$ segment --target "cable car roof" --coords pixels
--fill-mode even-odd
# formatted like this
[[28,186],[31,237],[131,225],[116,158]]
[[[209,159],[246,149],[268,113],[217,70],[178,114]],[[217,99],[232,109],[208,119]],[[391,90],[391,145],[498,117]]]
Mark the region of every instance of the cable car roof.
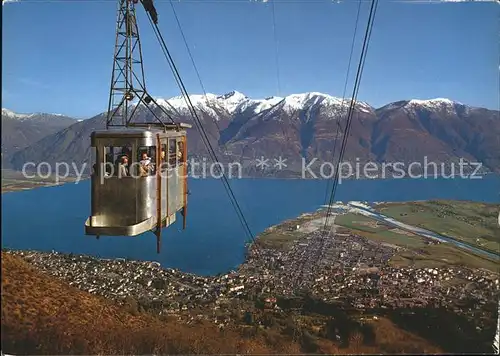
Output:
[[157,134],[171,136],[176,134],[174,133],[185,133],[185,128],[190,128],[192,125],[180,123],[182,124],[169,125],[165,125],[164,130],[157,127],[152,128],[128,127],[129,128],[124,127],[109,129],[99,130],[93,131],[91,137],[94,138],[153,138]]

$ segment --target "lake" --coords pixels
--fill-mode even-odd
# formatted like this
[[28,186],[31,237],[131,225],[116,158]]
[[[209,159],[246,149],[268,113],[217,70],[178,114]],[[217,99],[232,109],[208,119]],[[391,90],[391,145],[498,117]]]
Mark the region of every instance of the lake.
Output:
[[[162,232],[162,250],[160,255],[156,254],[156,238],[152,232],[135,237],[102,237],[98,240],[84,234],[84,223],[90,213],[90,181],[2,194],[2,244],[4,248],[67,252],[92,255],[107,258],[120,257],[143,260],[158,261],[165,267],[177,268],[183,271],[205,275],[211,275],[231,270],[243,262],[247,236],[230,202],[221,181],[210,179],[191,179],[189,186],[190,190],[187,229],[182,231],[182,219],[179,213],[177,222]],[[229,181],[254,235],[258,234],[268,227],[305,212],[314,211],[324,204],[327,182],[322,180],[236,179]],[[480,179],[426,179],[358,180],[345,180],[337,186],[336,201],[358,200],[371,202],[384,201],[405,201],[435,199],[456,199],[500,203],[500,176],[488,175]]]

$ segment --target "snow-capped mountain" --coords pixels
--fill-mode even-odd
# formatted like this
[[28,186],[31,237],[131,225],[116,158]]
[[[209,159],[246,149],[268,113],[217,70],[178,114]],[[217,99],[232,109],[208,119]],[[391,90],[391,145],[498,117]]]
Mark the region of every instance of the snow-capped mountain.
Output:
[[259,114],[262,112],[272,108],[284,99],[280,97],[271,96],[273,97],[269,97],[262,99],[252,99],[247,97],[243,100],[240,100],[237,105],[233,105],[233,114],[239,114],[247,112],[254,114]]
[[16,113],[8,109],[4,108],[2,108],[1,112],[2,118],[17,119],[24,119],[29,117],[34,114],[22,114]]
[[452,106],[457,104],[462,105],[464,104],[445,98],[433,98],[435,99],[431,99],[423,100],[415,99],[409,100],[407,105],[414,106],[424,106],[431,109],[434,109],[445,106],[446,107]]
[[[345,128],[345,122],[351,101],[318,92],[293,94],[282,97],[251,98],[237,90],[224,94],[191,95],[190,100],[195,108],[214,149],[226,159],[237,160],[248,166],[258,157],[286,156],[289,174],[301,169],[301,159],[317,158],[320,162],[331,161],[336,141],[342,138]],[[500,134],[499,111],[471,107],[448,99],[412,100],[394,102],[377,109],[365,102],[356,101],[348,139],[345,160],[385,162],[421,161],[424,157],[439,164],[462,157],[470,161],[481,162],[487,168],[497,170],[500,165],[498,141]],[[26,148],[20,150],[13,155],[11,162],[19,170],[26,161],[64,161],[85,162],[88,158],[91,131],[104,127],[106,114],[102,113],[93,118],[79,122],[64,130],[47,136]],[[157,99],[158,103],[166,109],[175,121],[192,123],[193,119],[183,97]],[[189,132],[189,151],[192,156],[206,156],[206,149],[195,126]],[[142,119],[151,121],[149,110],[142,108],[138,112]]]
[[[209,93],[205,95],[194,94],[189,96],[190,101],[194,108],[206,113],[219,120],[220,112],[222,111],[232,115],[243,112],[247,110],[251,110],[256,114],[273,106],[284,98],[280,98],[252,99],[237,91],[233,91],[228,93],[220,95]],[[161,98],[156,101],[166,109],[173,108],[182,114],[189,114],[189,110],[185,98],[181,96],[166,99]]]
[[[318,92],[311,92],[292,94],[282,97],[273,96],[261,99],[254,99],[236,90],[225,94],[193,94],[189,96],[191,103],[197,111],[205,113],[213,120],[218,121],[222,119],[241,115],[248,116],[257,116],[268,111],[273,112],[279,111],[285,114],[293,116],[302,112],[308,115],[314,112],[320,112],[331,119],[347,115],[351,102],[351,98],[341,98]],[[404,107],[408,110],[443,110],[453,113],[459,106],[463,111],[471,108],[459,102],[443,98],[425,100],[413,99],[389,104],[379,109],[386,109]],[[157,102],[167,110],[185,116],[191,116],[184,96],[177,96],[170,98],[156,98]],[[366,102],[357,101],[354,106],[355,111],[368,114],[378,110]]]
[[419,99],[404,100],[388,104],[384,106],[379,109],[391,109],[404,108],[407,110],[421,110],[440,111],[444,110],[450,112],[454,112],[458,109],[463,110],[467,110],[473,107],[464,104],[460,102],[451,100],[446,98],[435,98],[431,99],[427,99],[423,100]]
[[423,100],[417,99],[405,100],[391,103],[378,109],[380,110],[403,109],[409,112],[417,110],[442,110],[453,111],[455,104],[460,104],[449,99],[437,98],[435,99],[429,99]]
[[67,116],[61,114],[51,113],[32,113],[28,114],[22,113],[17,113],[13,111],[6,108],[2,108],[1,115],[2,115],[2,119],[7,118],[5,119],[28,120],[42,120],[55,118],[56,119],[68,119],[75,120]]
[[[253,99],[238,91],[233,91],[228,93],[220,95],[209,93],[205,95],[195,94],[188,96],[194,108],[208,114],[216,120],[219,120],[222,112],[232,115],[244,114],[257,115],[265,111],[272,109],[278,109],[282,110],[288,114],[293,114],[300,111],[318,109],[329,110],[331,115],[346,113],[350,105],[350,98],[343,99],[326,94],[317,92],[293,94],[283,97],[277,97],[273,96],[262,99]],[[169,99],[157,98],[156,101],[166,109],[176,111],[183,115],[189,115],[189,110],[185,98],[181,96],[177,96]],[[358,101],[354,106],[357,110],[369,113],[375,110],[368,103]]]
[[8,167],[9,156],[18,150],[34,144],[42,138],[57,132],[77,122],[75,119],[57,114],[35,113],[27,114],[17,113],[2,107],[2,142],[1,146],[2,152],[2,167]]
[[[303,110],[306,108],[323,107],[321,108],[330,107],[338,107],[347,110],[350,105],[350,99],[348,98],[344,99],[317,92],[311,92],[309,93],[293,94],[286,97],[283,102],[283,109],[291,113],[298,110]],[[369,112],[373,111],[370,105],[363,102],[356,102],[355,107],[362,111]]]
[[217,101],[220,102],[223,107],[231,114],[233,114],[240,105],[246,101],[250,100],[247,96],[237,91],[233,91],[231,92],[217,96]]
[[468,111],[470,107],[459,102],[444,98],[434,98],[436,99],[421,100],[413,99],[409,101],[406,105],[407,109],[423,109],[433,111],[444,111],[450,114],[456,114],[457,110]]

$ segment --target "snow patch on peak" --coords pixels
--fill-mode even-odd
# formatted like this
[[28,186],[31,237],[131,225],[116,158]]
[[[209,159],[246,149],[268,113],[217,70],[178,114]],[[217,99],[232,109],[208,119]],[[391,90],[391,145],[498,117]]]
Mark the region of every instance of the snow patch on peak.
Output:
[[462,105],[461,103],[445,98],[435,98],[433,99],[421,100],[417,99],[413,99],[408,102],[408,105],[414,105],[433,106],[437,106],[448,105],[448,106],[456,104]]
[[[208,93],[205,95],[201,95],[197,94],[189,95],[189,99],[193,106],[200,108],[203,108],[207,103],[211,103],[216,101],[218,97],[214,94]],[[182,108],[186,107],[186,99],[182,96],[177,96],[171,98],[167,100],[170,104],[176,108],[182,109]]]
[[445,98],[437,98],[433,99],[422,100],[416,99],[409,100],[405,107],[409,109],[412,108],[424,108],[430,110],[441,111],[443,110],[451,114],[455,111],[455,105],[465,106],[462,103]]
[[[218,119],[220,114],[214,109],[223,110],[227,111],[231,115],[241,113],[249,109],[252,109],[254,113],[259,113],[272,107],[284,99],[276,96],[260,100],[251,99],[241,92],[233,91],[228,93],[220,95],[211,94],[201,95],[190,95],[189,97],[191,102],[196,109],[203,111],[214,117],[216,119]],[[166,100],[164,99],[155,99],[159,104],[167,108],[171,106],[175,108],[179,113],[190,114],[185,100],[183,96],[178,96]]]
[[[184,111],[182,110],[187,110],[187,103],[184,96],[176,96],[168,99],[154,98],[160,105],[167,107],[173,107],[177,110]],[[217,98],[214,94],[209,94],[205,95],[189,95],[189,100],[193,106],[199,108],[204,106],[208,101],[209,103]]]
[[[340,107],[347,109],[350,104],[350,99],[342,99],[318,92],[312,92],[293,94],[283,97],[271,96],[264,99],[252,99],[240,92],[233,91],[220,95],[211,94],[201,95],[194,94],[189,96],[191,102],[196,109],[204,112],[219,120],[220,113],[225,111],[231,115],[240,114],[250,110],[254,115],[270,109],[278,105],[282,109],[290,113],[300,110],[310,109],[318,106],[329,108],[333,106],[335,111]],[[190,115],[184,96],[177,96],[169,99],[165,99],[155,98],[158,103],[166,108],[173,108],[180,113]],[[369,104],[362,102],[356,102],[356,109],[366,112],[370,112],[374,110]]]
[[247,110],[252,110],[253,114],[258,114],[275,106],[282,101],[283,101],[283,97],[276,97],[272,96],[274,97],[270,97],[263,99],[247,99],[243,101],[235,108],[234,113],[241,113]]
[[218,96],[217,99],[226,110],[231,114],[233,114],[240,104],[245,101],[248,100],[248,97],[242,93],[237,91],[234,91]]
[[[217,95],[209,93],[205,95],[201,95],[197,94],[189,95],[189,100],[195,109],[205,112],[216,119],[218,119],[219,114],[212,108],[221,105],[218,105]],[[173,108],[181,114],[190,115],[190,111],[186,102],[186,99],[182,96],[177,96],[166,100],[164,99],[155,99],[158,104],[164,107],[168,110]]]
[[2,117],[6,117],[16,119],[23,119],[32,116],[32,114],[22,114],[16,113],[8,109],[4,108],[2,108],[2,112],[1,113]]
[[[246,96],[238,91],[233,91],[222,95],[218,95],[209,93],[205,95],[194,94],[189,96],[190,101],[195,108],[206,112],[215,117],[219,116],[218,115],[213,108],[226,109],[231,115],[235,110],[243,101],[248,100]],[[164,106],[168,106],[170,105],[180,112],[189,112],[186,102],[183,96],[177,96],[166,100],[162,99],[158,99],[158,103]],[[168,104],[165,102],[168,101]]]
[[221,100],[224,100],[239,101],[247,99],[247,96],[240,92],[236,91],[232,91],[225,94],[219,95],[217,98]]
[[[350,98],[343,99],[326,94],[317,92],[308,92],[310,93],[293,94],[286,97],[284,101],[285,102],[284,109],[288,111],[302,110],[308,107],[310,108],[319,104],[322,107],[342,107],[348,110],[351,100]],[[366,112],[370,112],[374,109],[367,103],[358,101],[355,104],[356,109]]]
[[323,101],[326,97],[326,95],[316,92],[309,92],[311,93],[292,94],[284,98],[284,108],[286,109],[299,110],[304,108],[305,106],[318,104],[318,103]]
[[51,113],[42,113],[40,112],[27,114],[21,113],[17,113],[5,108],[2,108],[2,117],[5,117],[13,119],[21,120],[39,118],[44,118],[48,116],[52,116],[65,117],[65,115],[63,114]]

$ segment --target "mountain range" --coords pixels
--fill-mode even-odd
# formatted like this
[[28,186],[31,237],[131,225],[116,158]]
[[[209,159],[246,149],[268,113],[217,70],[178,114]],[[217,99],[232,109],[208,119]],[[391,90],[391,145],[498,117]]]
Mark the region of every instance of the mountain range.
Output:
[[15,113],[7,109],[2,108],[1,120],[2,128],[2,141],[1,145],[2,163],[2,168],[6,168],[10,166],[10,158],[13,153],[31,145],[43,138],[77,122],[75,119],[62,115],[41,113],[23,114]]
[[[319,165],[324,162],[335,162],[332,158],[338,159],[350,99],[343,100],[326,94],[314,92],[290,95],[283,98],[273,97],[258,100],[249,98],[240,92],[235,91],[222,95],[191,95],[190,100],[196,109],[211,143],[221,162],[240,162],[244,168],[244,175],[294,177],[301,176],[305,164],[318,174]],[[407,164],[415,161],[424,164],[424,158],[429,162],[450,164],[462,158],[470,162],[481,162],[484,171],[500,172],[500,111],[469,106],[449,99],[432,99],[428,100],[405,100],[391,103],[377,109],[365,102],[355,102],[350,132],[343,161],[364,163],[369,162],[381,163],[396,162]],[[77,122],[68,118],[46,115],[47,120],[36,123],[53,131],[40,133],[39,137],[19,142],[9,125],[4,131],[4,121],[11,120],[2,109],[2,154],[12,168],[20,170],[26,162],[47,162],[53,165],[58,162],[81,164],[90,160],[90,135],[93,130],[105,128],[106,113],[101,113],[91,118]],[[194,124],[183,97],[175,97],[167,100],[157,97],[156,101],[178,121]],[[188,150],[191,158],[210,157],[194,125],[188,132]],[[29,132],[34,126],[33,120],[18,119],[19,123],[14,132]],[[150,111],[141,104],[137,109],[139,120],[153,120]],[[256,159],[267,158],[270,165],[263,170],[256,166]],[[273,165],[280,156],[287,164],[278,168]],[[159,115],[165,117],[158,108],[152,108]],[[4,153],[4,139],[9,150]]]

